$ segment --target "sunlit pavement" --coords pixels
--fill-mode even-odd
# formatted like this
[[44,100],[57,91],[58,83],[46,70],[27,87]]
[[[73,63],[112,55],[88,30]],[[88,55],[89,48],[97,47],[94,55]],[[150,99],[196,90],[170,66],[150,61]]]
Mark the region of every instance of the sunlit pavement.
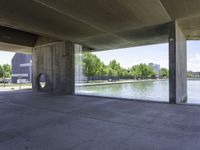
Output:
[[27,89],[32,89],[32,87],[30,86],[20,86],[22,87],[18,86],[8,86],[4,87],[0,86],[0,92],[3,91],[13,91]]
[[77,150],[141,150],[199,150],[200,144],[200,106],[177,105],[149,102],[129,101],[113,99],[100,98],[76,96],[66,96],[37,93],[28,90],[20,92],[4,92],[0,93],[0,150],[21,150],[25,149],[36,150],[66,150],[70,149]]

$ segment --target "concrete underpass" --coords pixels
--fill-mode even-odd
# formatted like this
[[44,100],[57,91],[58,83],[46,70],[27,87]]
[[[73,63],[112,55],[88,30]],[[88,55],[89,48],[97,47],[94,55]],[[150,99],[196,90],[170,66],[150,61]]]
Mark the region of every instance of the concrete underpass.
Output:
[[[32,77],[33,91],[5,92],[0,93],[0,149],[5,150],[19,150],[23,149],[38,150],[55,150],[78,149],[84,150],[103,149],[113,150],[120,149],[151,149],[153,150],[158,149],[199,150],[200,144],[200,106],[186,105],[187,99],[187,68],[186,59],[187,53],[186,40],[200,40],[200,0],[194,0],[189,1],[169,0],[132,0],[118,1],[112,0],[96,1],[88,0],[84,1],[72,0],[62,0],[58,1],[48,0],[27,0],[13,1],[7,0],[0,2],[0,49],[2,50],[32,54],[33,59],[32,66],[33,73]],[[74,74],[75,70],[74,59],[75,51],[79,50],[96,51],[163,43],[169,43],[169,99],[168,103],[164,103],[132,101],[110,98],[80,96],[74,95],[75,83]],[[46,78],[46,84],[45,88],[41,88],[39,82],[39,78],[41,74],[45,74]]]

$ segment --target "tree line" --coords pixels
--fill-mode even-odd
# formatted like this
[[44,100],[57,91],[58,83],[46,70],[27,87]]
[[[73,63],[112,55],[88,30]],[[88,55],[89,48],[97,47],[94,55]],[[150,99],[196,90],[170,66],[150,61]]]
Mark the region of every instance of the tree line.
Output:
[[[157,75],[151,67],[144,63],[132,66],[132,67],[127,69],[122,67],[121,66],[115,59],[111,60],[109,64],[107,65],[106,65],[95,55],[89,52],[85,52],[84,54],[83,52],[83,74],[88,77],[89,76],[114,76],[125,77],[129,76],[140,77],[146,77],[144,78],[150,77],[148,78],[154,77]],[[159,75],[161,77],[168,77],[168,70],[165,68],[161,68]]]
[[11,66],[8,64],[2,64],[4,65],[0,65],[0,78],[6,77],[4,78],[10,78],[11,76]]

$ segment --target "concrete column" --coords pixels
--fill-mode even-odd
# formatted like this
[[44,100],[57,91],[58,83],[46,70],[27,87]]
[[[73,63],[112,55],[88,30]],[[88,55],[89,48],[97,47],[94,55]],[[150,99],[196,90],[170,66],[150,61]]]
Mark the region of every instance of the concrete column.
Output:
[[[75,88],[74,81],[74,52],[75,46],[76,45],[71,42],[52,42],[54,43],[37,46],[33,49],[33,89],[36,90],[55,93],[64,94],[74,94],[74,86]],[[38,81],[38,76],[42,73],[46,76],[47,86],[43,89],[40,88]]]
[[186,102],[187,100],[187,57],[186,50],[187,46],[186,43],[186,39],[179,26],[177,22],[175,21],[173,22],[171,22],[169,26],[169,99],[170,103],[179,103]]

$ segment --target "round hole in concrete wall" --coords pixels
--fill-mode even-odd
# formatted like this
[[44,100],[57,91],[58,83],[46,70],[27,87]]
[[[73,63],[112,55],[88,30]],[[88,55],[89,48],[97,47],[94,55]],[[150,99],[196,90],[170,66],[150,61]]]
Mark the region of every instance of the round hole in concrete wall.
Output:
[[47,85],[47,81],[46,76],[42,73],[40,74],[39,75],[38,81],[40,89],[44,89]]

